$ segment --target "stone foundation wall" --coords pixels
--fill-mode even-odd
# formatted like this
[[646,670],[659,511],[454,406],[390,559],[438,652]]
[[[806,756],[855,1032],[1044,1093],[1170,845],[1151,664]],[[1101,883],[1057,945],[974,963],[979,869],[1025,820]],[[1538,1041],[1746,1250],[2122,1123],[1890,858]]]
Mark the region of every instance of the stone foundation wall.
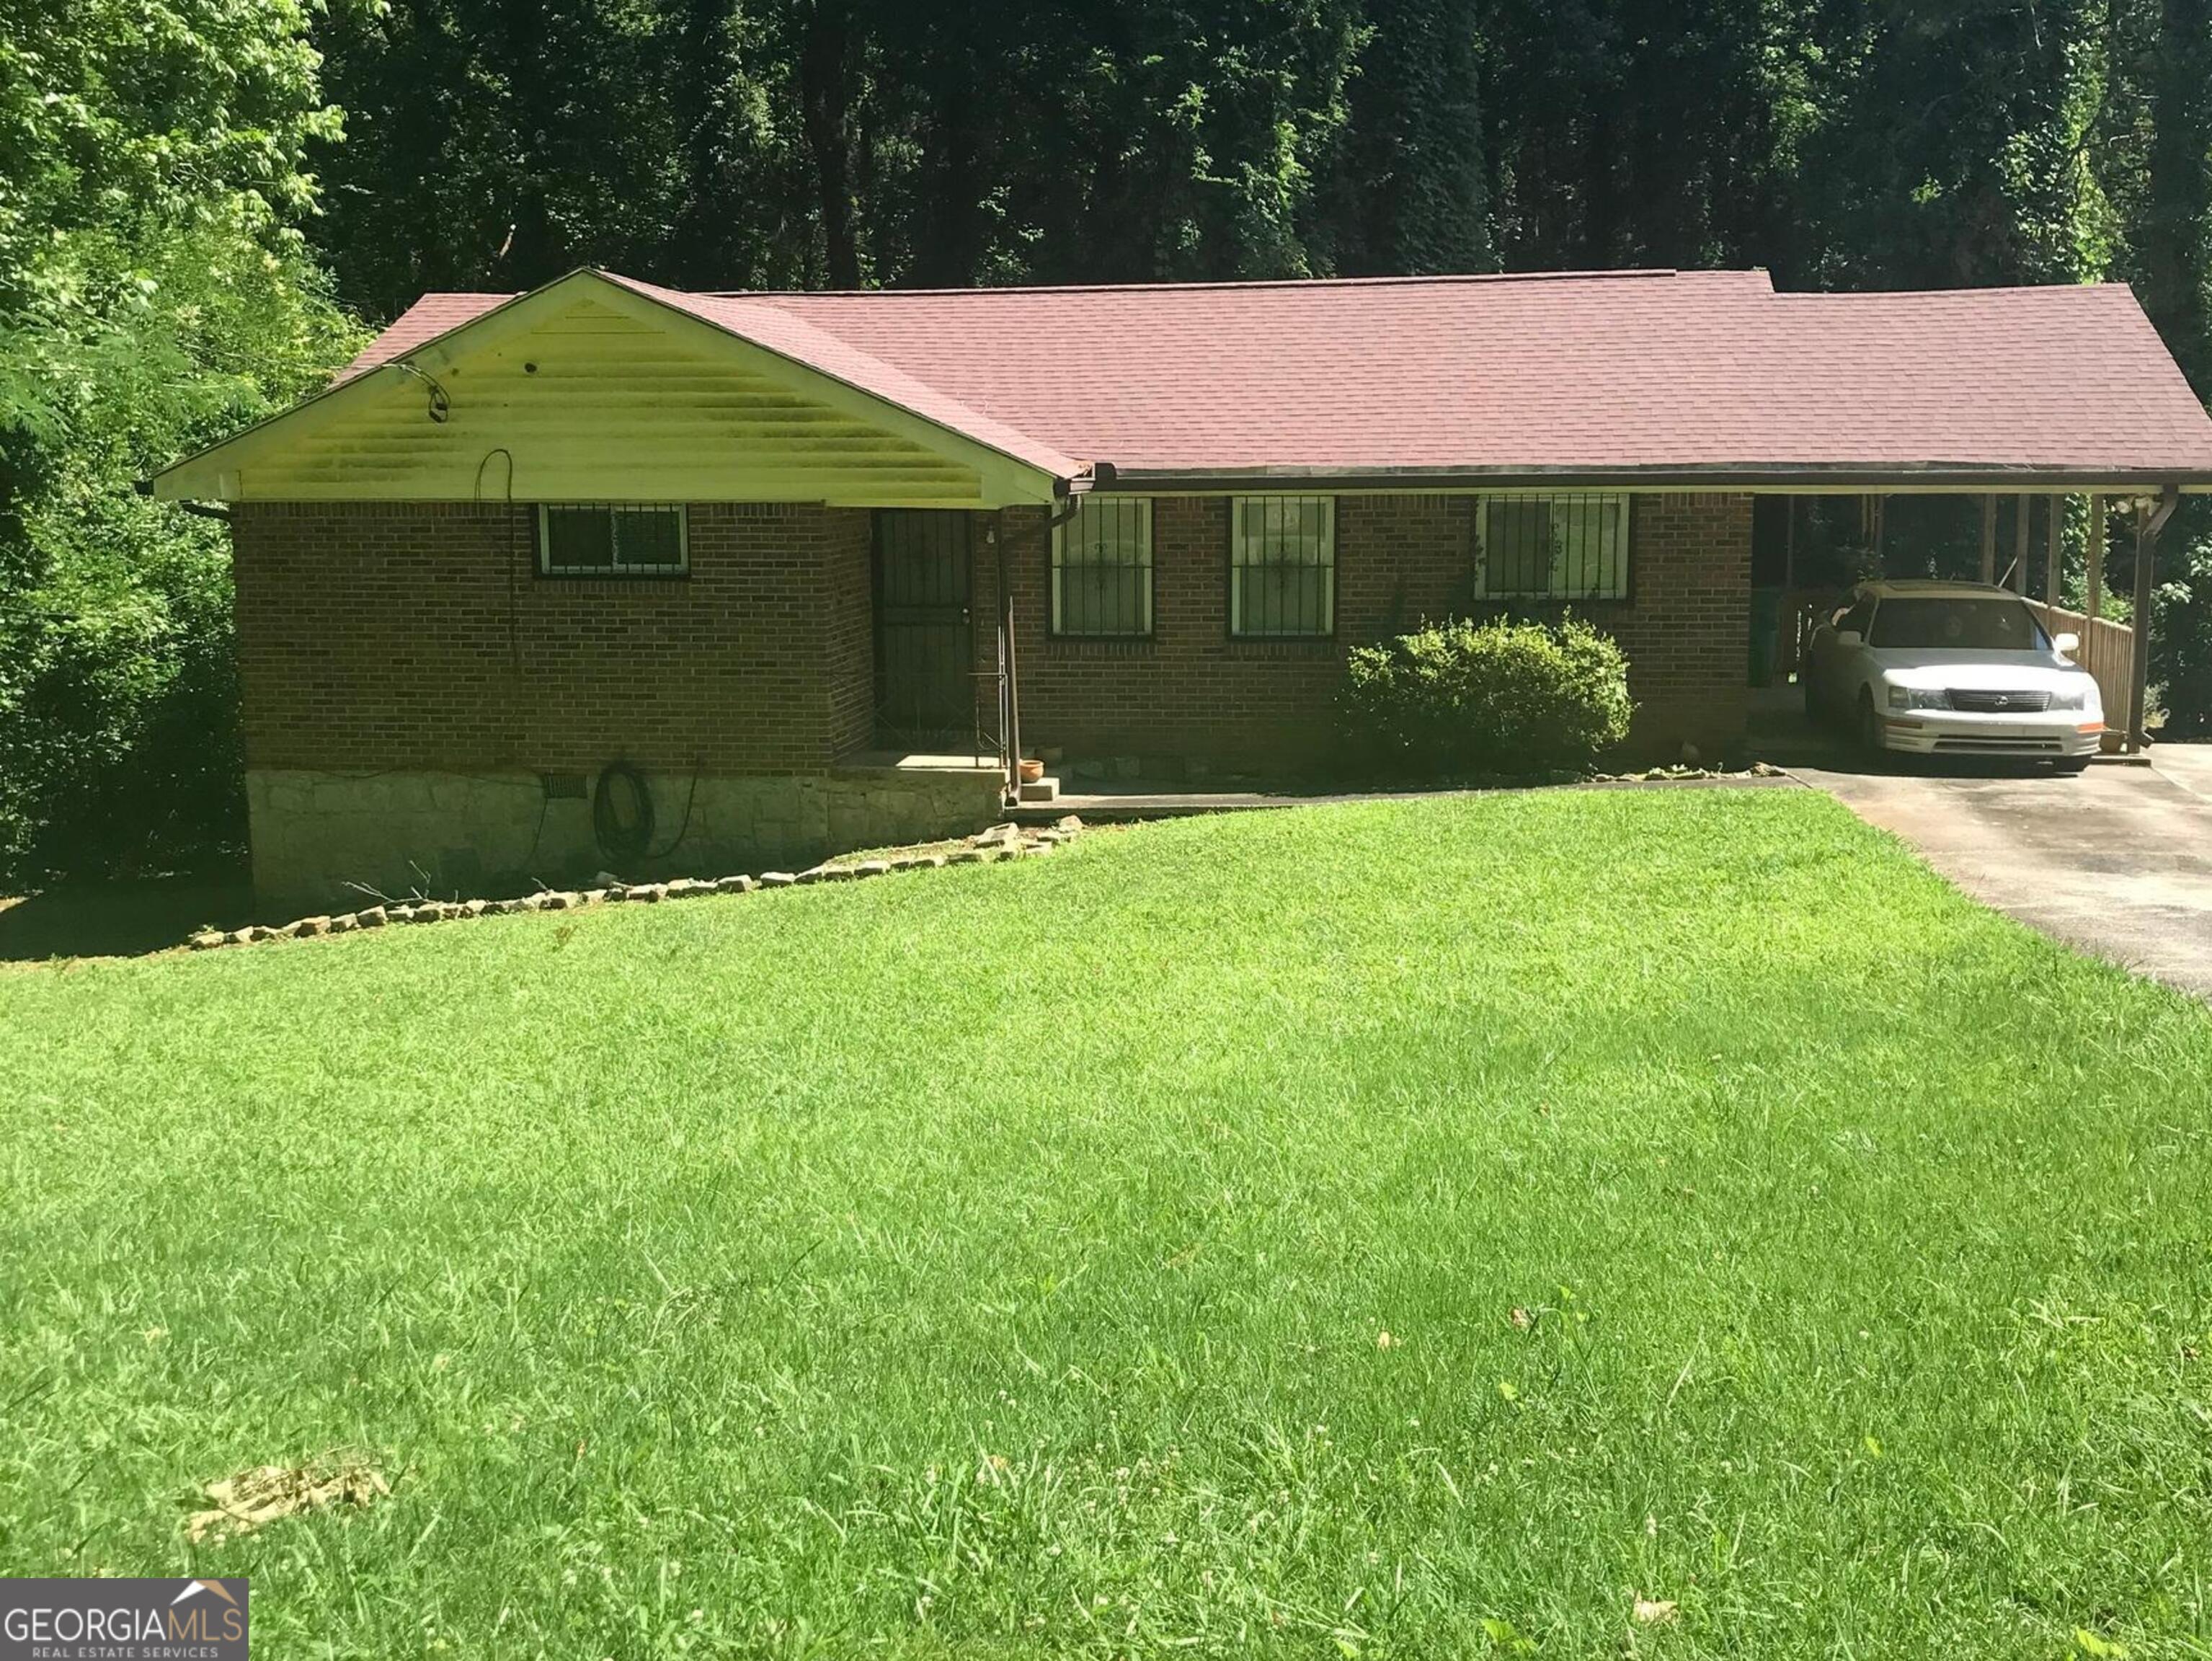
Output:
[[930,770],[860,768],[809,775],[699,777],[663,774],[649,778],[657,823],[650,858],[612,861],[596,844],[590,799],[550,798],[534,771],[343,773],[254,768],[246,776],[254,885],[264,905],[359,904],[362,895],[490,896],[586,880],[603,868],[627,879],[811,864],[832,854],[968,834],[1000,818],[1001,777],[994,769]]

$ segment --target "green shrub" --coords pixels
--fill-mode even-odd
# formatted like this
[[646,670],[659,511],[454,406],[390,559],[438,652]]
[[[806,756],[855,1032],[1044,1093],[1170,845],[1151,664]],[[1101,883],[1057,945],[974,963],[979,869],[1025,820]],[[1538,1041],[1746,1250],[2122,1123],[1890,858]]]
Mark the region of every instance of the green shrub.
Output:
[[1352,652],[1341,703],[1354,753],[1389,770],[1436,776],[1491,774],[1525,775],[1585,767],[1626,735],[1633,706],[1628,693],[1626,659],[1615,640],[1571,618],[1559,624],[1449,621]]

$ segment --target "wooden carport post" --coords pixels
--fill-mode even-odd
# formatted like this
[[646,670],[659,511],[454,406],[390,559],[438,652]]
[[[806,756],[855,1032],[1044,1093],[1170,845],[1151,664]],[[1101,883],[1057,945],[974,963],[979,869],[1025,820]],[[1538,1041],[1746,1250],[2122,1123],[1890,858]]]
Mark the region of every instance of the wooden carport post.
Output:
[[1992,493],[1984,493],[1982,497],[1982,509],[1980,549],[1980,581],[1984,584],[1994,584],[1996,581],[1996,496]]
[[2014,527],[2014,552],[2011,572],[2012,580],[2009,586],[2023,596],[2028,593],[2031,587],[2028,570],[2031,539],[2032,496],[2022,492],[2016,498],[2016,520]]
[[2106,498],[2098,493],[2091,497],[2090,526],[2086,555],[2084,615],[2094,621],[2101,616],[2106,533]]
[[2154,509],[2147,503],[2138,504],[2136,552],[2131,625],[2133,635],[2128,740],[2129,754],[2139,754],[2148,744],[2145,724],[2154,571],[2158,537],[2180,503],[2179,488],[2170,485],[2164,489]]
[[2063,556],[2063,533],[2066,498],[2061,495],[2047,497],[2047,541],[2045,600],[2046,606],[2055,609],[2060,606]]

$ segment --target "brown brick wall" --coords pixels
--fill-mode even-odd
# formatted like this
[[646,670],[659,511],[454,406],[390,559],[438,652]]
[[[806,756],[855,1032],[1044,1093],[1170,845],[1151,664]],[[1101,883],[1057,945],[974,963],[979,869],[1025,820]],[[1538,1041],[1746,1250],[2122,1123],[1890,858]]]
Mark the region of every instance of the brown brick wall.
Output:
[[[689,516],[692,574],[685,580],[574,581],[538,578],[532,509],[495,505],[241,505],[234,519],[240,659],[248,764],[253,769],[590,771],[618,757],[653,770],[724,774],[817,771],[870,741],[875,699],[868,513],[807,506],[694,505]],[[977,516],[974,611],[979,668],[995,651],[994,532],[1006,535],[1018,610],[1024,739],[1085,755],[1204,757],[1219,764],[1298,762],[1325,753],[1346,648],[1469,607],[1471,497],[1340,497],[1335,641],[1236,642],[1226,634],[1227,501],[1163,497],[1154,505],[1156,637],[1143,642],[1048,640],[1048,562],[1042,509]],[[1623,642],[1639,705],[1636,748],[1668,754],[1686,738],[1715,747],[1741,733],[1747,655],[1751,502],[1741,495],[1637,497],[1631,539],[1632,599],[1578,608]]]
[[1748,702],[1753,498],[1747,496],[1682,495],[1637,497],[1630,549],[1632,601],[1624,606],[1586,608],[1588,616],[1618,638],[1631,664],[1631,689],[1638,703],[1635,742],[1646,751],[1670,753],[1686,739],[1711,750],[1742,736]]
[[[1228,637],[1226,611],[1229,505],[1225,498],[1162,497],[1154,502],[1155,635],[1149,642],[1085,642],[1048,639],[1048,551],[1042,510],[999,514],[1016,596],[1024,746],[1062,745],[1073,754],[1294,762],[1325,753],[1346,650],[1435,618],[1483,610],[1470,597],[1474,499],[1460,496],[1339,498],[1335,640],[1246,642]],[[1578,605],[1577,613],[1619,638],[1631,661],[1632,690],[1640,706],[1632,749],[1669,756],[1687,739],[1711,751],[1741,736],[1746,710],[1752,498],[1737,495],[1638,496],[1630,533],[1631,599]],[[990,650],[989,621],[996,616],[995,562],[980,538],[976,588],[980,648]]]
[[536,576],[534,509],[495,505],[240,505],[234,522],[245,739],[250,768],[591,770],[617,757],[653,770],[726,773],[817,771],[866,739],[873,707],[868,514],[815,507],[695,505],[688,514],[691,574],[687,579],[574,580]]

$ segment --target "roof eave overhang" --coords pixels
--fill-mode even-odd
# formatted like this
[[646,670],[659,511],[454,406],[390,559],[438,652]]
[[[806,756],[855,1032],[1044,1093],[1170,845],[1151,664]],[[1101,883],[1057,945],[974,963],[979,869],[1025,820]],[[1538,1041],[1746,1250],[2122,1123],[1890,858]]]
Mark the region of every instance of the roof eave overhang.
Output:
[[1665,465],[1520,465],[1339,468],[1276,465],[1253,467],[1099,467],[1091,489],[1136,494],[1212,494],[1325,490],[1334,493],[1386,493],[1577,489],[1838,494],[2083,493],[2154,496],[2171,488],[2186,493],[2212,493],[2212,469],[2059,467],[1945,462],[1904,465],[1875,464]]

